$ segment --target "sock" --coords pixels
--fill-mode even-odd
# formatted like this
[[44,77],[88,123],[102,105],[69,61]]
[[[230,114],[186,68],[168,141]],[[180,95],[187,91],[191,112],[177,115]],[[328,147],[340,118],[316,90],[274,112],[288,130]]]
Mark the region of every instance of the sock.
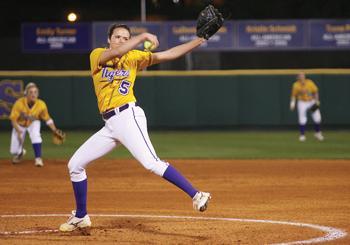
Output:
[[84,180],[79,182],[72,182],[73,186],[76,203],[76,213],[75,217],[82,218],[87,214],[86,206],[87,194],[87,179]]
[[188,194],[192,199],[198,191],[191,185],[187,179],[178,172],[175,168],[170,165],[169,165],[165,172],[164,171],[163,178],[165,179],[178,187]]
[[305,134],[305,125],[299,125],[300,134],[303,135]]
[[32,145],[34,150],[35,158],[40,158],[41,156],[41,143],[35,143],[33,144]]
[[316,133],[320,132],[320,124],[316,124],[318,123],[314,124],[314,129]]

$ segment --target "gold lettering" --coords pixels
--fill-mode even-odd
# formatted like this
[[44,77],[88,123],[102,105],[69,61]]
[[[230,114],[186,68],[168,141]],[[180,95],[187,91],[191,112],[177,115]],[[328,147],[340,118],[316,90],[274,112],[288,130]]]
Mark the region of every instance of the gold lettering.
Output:
[[294,33],[298,30],[297,29],[296,25],[270,25],[269,28],[270,32],[277,33]]
[[218,30],[218,33],[227,33],[228,32],[227,27],[223,26]]
[[55,32],[56,31],[52,28],[42,28],[38,27],[37,29],[36,27],[36,35],[39,36],[54,36]]
[[246,32],[249,33],[264,33],[268,32],[277,33],[293,33],[297,32],[297,26],[295,25],[247,25],[246,28]]
[[258,33],[267,32],[268,30],[268,28],[266,26],[262,25],[258,25],[250,26],[252,25],[247,25],[246,28],[246,32],[249,33]]
[[148,29],[145,27],[131,27],[131,29],[130,27],[131,33],[136,34],[140,34],[146,32],[148,32]]
[[[171,28],[173,33],[178,35],[187,34],[195,34],[196,32],[196,27],[194,26],[175,26]],[[228,31],[227,27],[223,26],[218,30],[218,33],[227,33]]]
[[56,34],[59,35],[65,35],[72,36],[76,35],[77,31],[75,28],[64,28],[56,27]]
[[327,32],[335,33],[339,33],[340,31],[340,33],[349,32],[350,30],[350,24],[339,25],[331,24],[326,24],[325,28]]
[[192,34],[196,33],[196,27],[181,26],[179,27],[173,27],[172,30],[174,34]]

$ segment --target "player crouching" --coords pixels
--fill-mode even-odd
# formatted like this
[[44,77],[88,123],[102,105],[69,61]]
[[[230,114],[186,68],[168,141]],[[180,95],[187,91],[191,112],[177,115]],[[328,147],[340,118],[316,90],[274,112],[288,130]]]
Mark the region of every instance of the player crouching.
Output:
[[41,155],[41,148],[42,140],[40,130],[41,124],[40,120],[44,120],[53,133],[62,135],[61,131],[57,129],[53,121],[48,112],[47,106],[43,100],[38,99],[39,93],[39,89],[35,83],[30,83],[25,86],[24,96],[18,99],[15,103],[11,111],[10,118],[13,127],[12,132],[11,139],[10,152],[13,156],[12,161],[13,164],[19,163],[22,159],[26,152],[27,151],[23,148],[25,139],[26,132],[28,131],[34,151],[35,159],[35,166],[40,167],[44,165]]

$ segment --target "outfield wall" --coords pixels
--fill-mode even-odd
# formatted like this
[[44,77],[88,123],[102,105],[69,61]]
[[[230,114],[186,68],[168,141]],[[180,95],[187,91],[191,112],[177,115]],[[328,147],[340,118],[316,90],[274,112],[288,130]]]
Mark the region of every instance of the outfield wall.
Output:
[[[186,127],[219,127],[242,126],[287,126],[296,124],[297,120],[296,112],[289,112],[289,103],[291,86],[295,79],[296,70],[241,70],[239,71],[174,71],[142,72],[137,79],[135,87],[135,93],[148,118],[148,125],[154,128],[167,127],[173,128]],[[46,101],[51,115],[59,126],[64,128],[89,127],[95,127],[103,124],[98,112],[92,82],[88,71],[41,72],[35,71],[1,71],[0,76],[0,81],[6,79],[23,80],[24,84],[31,82],[36,82],[40,88],[40,97]],[[306,70],[309,77],[316,82],[320,89],[321,109],[324,125],[350,126],[350,69],[335,70]],[[0,125],[6,128],[9,124],[8,120],[1,120]]]

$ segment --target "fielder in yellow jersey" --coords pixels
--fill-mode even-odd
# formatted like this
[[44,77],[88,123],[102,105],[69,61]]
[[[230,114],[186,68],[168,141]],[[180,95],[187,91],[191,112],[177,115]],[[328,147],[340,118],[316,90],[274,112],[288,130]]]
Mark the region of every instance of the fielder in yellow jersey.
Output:
[[321,115],[319,107],[320,105],[318,89],[315,83],[311,80],[306,78],[304,73],[302,72],[297,75],[297,81],[293,85],[291,95],[290,108],[292,111],[295,109],[296,101],[297,101],[298,112],[299,126],[300,133],[299,140],[302,142],[306,140],[305,131],[307,120],[307,112],[310,111],[314,122],[314,126],[315,132],[314,136],[320,141],[325,140],[320,129],[321,119]]
[[153,53],[135,50],[136,47],[146,41],[151,41],[156,48],[159,44],[157,37],[149,33],[144,33],[131,38],[129,26],[113,24],[108,31],[109,48],[98,48],[92,51],[90,57],[91,72],[100,113],[105,122],[105,126],[86,141],[74,154],[68,164],[76,202],[76,209],[66,223],[60,225],[60,231],[67,232],[92,226],[86,209],[87,177],[85,169],[89,163],[113,150],[116,146],[123,144],[140,163],[148,170],[162,177],[175,185],[185,192],[192,200],[194,210],[205,211],[211,197],[210,193],[198,191],[181,173],[168,163],[159,159],[150,140],[147,129],[147,121],[144,111],[136,102],[133,90],[137,72],[151,65],[175,59],[189,52],[203,43],[206,39],[198,37],[193,40],[165,51]]
[[23,147],[24,142],[26,133],[28,131],[32,144],[34,150],[35,160],[35,166],[42,167],[43,163],[41,156],[41,148],[42,140],[40,130],[41,125],[40,120],[44,120],[52,131],[56,131],[57,130],[52,118],[50,116],[46,105],[44,101],[38,98],[39,94],[39,90],[35,83],[29,83],[26,87],[24,92],[25,96],[17,100],[11,110],[10,118],[13,128],[12,132],[11,141],[10,151],[13,156],[12,161],[14,164],[20,162],[22,158],[26,151]]
[[308,79],[303,79],[305,80],[298,79],[298,81],[297,81],[293,84],[292,93],[291,97],[300,101],[309,101],[314,100],[318,101],[318,97],[317,99],[315,98],[319,96],[318,95],[318,89],[314,82],[312,80]]
[[13,121],[17,122],[17,124],[23,127],[29,127],[32,123],[32,122],[36,120],[40,120],[49,121],[51,118],[48,112],[47,106],[43,100],[39,99],[30,107],[29,105],[29,101],[26,97],[22,97],[17,100],[12,108],[10,116],[10,120]]

